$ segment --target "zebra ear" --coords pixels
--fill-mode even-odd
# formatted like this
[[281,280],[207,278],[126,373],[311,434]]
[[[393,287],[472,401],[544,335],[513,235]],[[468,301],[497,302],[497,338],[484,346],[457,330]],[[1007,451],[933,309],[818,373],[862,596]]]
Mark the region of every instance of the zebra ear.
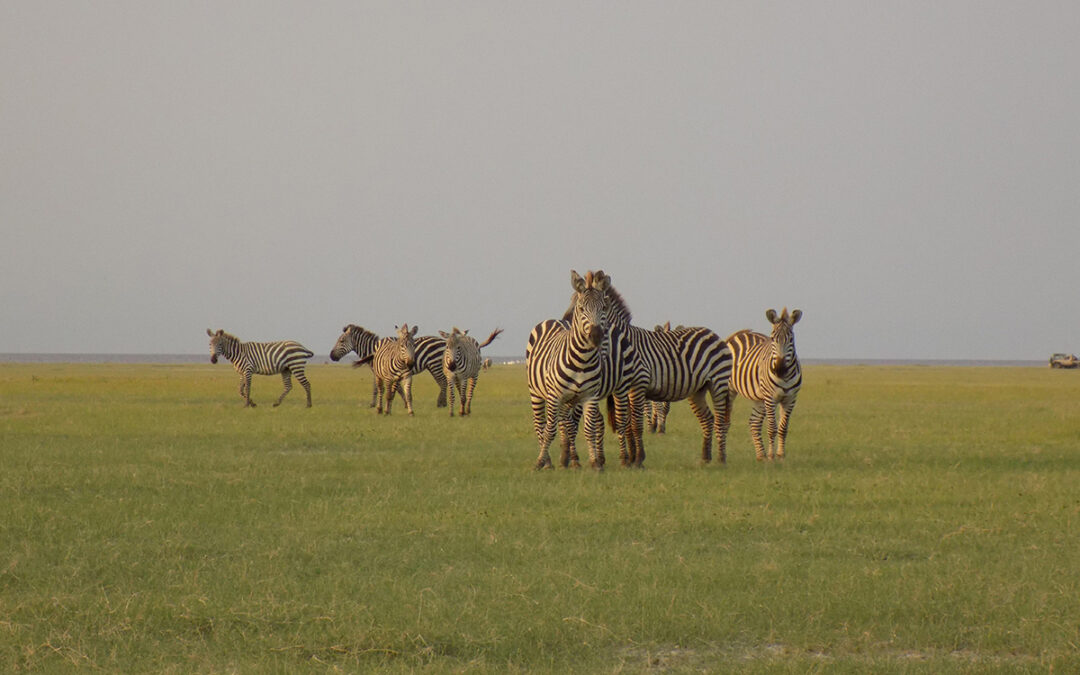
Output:
[[418,331],[418,326],[416,325],[415,324],[409,332],[411,336],[415,337]]
[[449,339],[450,335],[444,331],[439,330],[438,333],[441,337],[445,339]]
[[573,289],[578,292],[583,292],[586,288],[586,282],[575,270],[571,270],[571,284]]
[[592,287],[598,290],[605,291],[610,287],[611,278],[601,270],[599,270],[594,273]]
[[791,319],[790,323],[793,325],[800,320],[802,315],[802,310],[796,309],[791,312]]
[[211,329],[208,328],[206,331],[208,336],[214,337],[213,336],[214,334]]
[[769,322],[775,324],[777,320],[776,317],[777,317],[775,309],[768,309],[765,314],[766,317]]

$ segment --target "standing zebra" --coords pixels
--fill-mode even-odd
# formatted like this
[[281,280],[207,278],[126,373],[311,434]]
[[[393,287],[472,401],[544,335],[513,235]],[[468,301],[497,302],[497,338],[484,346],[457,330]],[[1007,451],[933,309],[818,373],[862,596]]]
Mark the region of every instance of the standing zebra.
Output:
[[[540,449],[536,469],[551,468],[552,462],[548,450],[558,427],[562,449],[560,462],[563,467],[580,465],[574,445],[580,417],[584,415],[586,436],[589,444],[590,466],[601,470],[605,462],[603,450],[604,420],[597,403],[615,391],[622,401],[635,376],[633,347],[621,328],[609,324],[606,291],[611,279],[601,271],[589,272],[584,279],[575,271],[571,271],[571,284],[574,292],[568,320],[548,320],[536,325],[531,332],[526,351],[527,372],[534,427]],[[620,422],[626,419],[625,410],[620,410]]]
[[250,399],[252,374],[269,375],[281,373],[285,390],[273,405],[277,408],[292,388],[291,375],[295,375],[298,382],[304,387],[307,397],[307,408],[312,406],[310,385],[304,373],[305,362],[314,354],[295,341],[262,342],[242,342],[236,337],[221,330],[214,332],[207,328],[207,334],[210,338],[211,363],[217,363],[218,355],[222,355],[233,364],[234,368],[241,375],[240,395],[245,401],[245,407],[253,407],[257,405]]
[[[631,325],[631,314],[624,301],[614,288],[609,286],[605,291],[611,307],[611,322],[625,331],[634,347],[633,352],[646,376],[639,386],[628,390],[626,402],[609,399],[609,417],[614,419],[612,426],[626,429],[619,434],[620,452],[624,465],[641,466],[645,458],[643,438],[645,400],[671,402],[686,399],[699,422],[703,437],[701,456],[702,464],[712,460],[712,439],[716,439],[718,461],[726,462],[726,431],[723,425],[726,418],[729,380],[732,366],[732,354],[724,340],[712,330],[702,327],[668,327],[651,330]],[[618,423],[619,408],[629,409],[630,418],[627,424]],[[711,412],[706,399],[713,401]]]
[[789,316],[786,306],[779,317],[773,308],[766,311],[766,317],[773,325],[770,337],[747,329],[737,332],[727,339],[734,358],[729,390],[726,429],[730,420],[730,404],[735,395],[742,395],[753,403],[749,424],[757,459],[761,461],[766,458],[761,432],[763,419],[767,425],[769,440],[768,459],[784,458],[788,424],[802,382],[801,367],[796,353],[793,326],[801,319],[802,311],[795,308]]
[[415,325],[411,330],[406,323],[397,329],[396,339],[384,339],[379,342],[373,354],[365,355],[355,365],[371,362],[376,381],[378,396],[377,414],[383,414],[383,404],[385,399],[385,414],[390,416],[392,401],[399,384],[410,416],[414,414],[412,403],[411,384],[415,363],[415,335],[418,329]]
[[448,383],[450,416],[454,417],[454,393],[457,388],[461,401],[460,415],[464,416],[471,413],[471,403],[481,367],[480,349],[490,344],[503,330],[498,327],[491,333],[485,342],[481,343],[467,334],[467,330],[463,332],[454,326],[451,333],[438,332],[445,340],[444,357],[443,361],[444,375]]
[[[415,338],[416,357],[413,374],[426,370],[431,374],[439,388],[437,407],[445,407],[447,403],[447,383],[443,371],[443,352],[446,341],[433,336],[423,336]],[[331,360],[337,362],[351,351],[355,352],[360,359],[373,354],[380,339],[377,335],[359,326],[350,324],[344,327],[330,354]],[[373,378],[372,399],[369,407],[375,408],[378,392],[377,380]]]

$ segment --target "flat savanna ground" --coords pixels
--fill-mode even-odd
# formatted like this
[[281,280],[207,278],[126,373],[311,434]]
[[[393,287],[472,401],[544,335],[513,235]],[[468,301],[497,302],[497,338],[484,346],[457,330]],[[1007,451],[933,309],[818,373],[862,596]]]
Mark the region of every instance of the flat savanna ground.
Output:
[[243,409],[229,365],[120,365],[0,364],[0,671],[217,672],[429,671],[434,672],[1079,672],[1080,650],[1080,372],[1025,368],[808,366],[783,463],[757,463],[749,443],[746,401],[735,407],[726,466],[700,466],[700,432],[685,403],[674,404],[666,436],[648,438],[645,470],[619,468],[615,437],[607,433],[608,470],[532,471],[536,455],[523,366],[498,366],[482,374],[471,418],[459,419],[435,407],[436,386],[427,374],[416,378],[412,419],[398,400],[390,418],[369,410],[371,373],[341,364],[310,366],[315,407],[306,410],[299,386],[274,410],[281,379],[257,376],[252,387],[257,409]]

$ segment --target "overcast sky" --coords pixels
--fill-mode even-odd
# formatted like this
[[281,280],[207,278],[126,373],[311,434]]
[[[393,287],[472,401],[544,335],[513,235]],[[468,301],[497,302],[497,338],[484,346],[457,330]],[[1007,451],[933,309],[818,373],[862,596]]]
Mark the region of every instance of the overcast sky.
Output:
[[707,326],[724,336],[740,328],[766,329],[766,308],[802,308],[796,339],[803,358],[1045,359],[1052,352],[1080,349],[1080,3],[995,1],[683,2],[72,2],[0,0],[0,352],[200,353],[207,351],[205,328],[223,328],[245,340],[297,339],[318,353],[328,353],[344,324],[357,323],[383,335],[405,321],[427,334],[456,325],[482,337],[499,325],[506,331],[485,353],[522,356],[531,326],[567,308],[570,270],[605,269],[643,327],[663,321]]

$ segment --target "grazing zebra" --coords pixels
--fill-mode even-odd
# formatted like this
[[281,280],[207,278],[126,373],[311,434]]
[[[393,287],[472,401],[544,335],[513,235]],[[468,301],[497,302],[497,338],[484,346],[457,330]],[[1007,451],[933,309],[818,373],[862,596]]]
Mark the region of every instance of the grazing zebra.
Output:
[[[601,470],[605,462],[603,450],[604,421],[598,403],[614,391],[624,401],[626,389],[633,385],[635,359],[632,345],[620,328],[609,323],[606,291],[611,279],[601,271],[589,272],[584,279],[575,271],[571,271],[571,284],[574,292],[568,320],[549,319],[535,326],[531,332],[526,351],[527,372],[534,427],[540,449],[536,469],[551,468],[552,462],[548,451],[558,427],[562,449],[560,463],[563,467],[580,465],[574,445],[581,416],[585,418],[585,430],[589,446],[590,466]],[[621,422],[626,418],[626,410],[619,410]]]
[[397,331],[397,337],[393,339],[387,338],[380,341],[373,354],[365,355],[356,365],[371,362],[376,381],[378,396],[377,414],[383,414],[385,401],[385,414],[390,416],[392,401],[399,385],[402,389],[402,395],[410,416],[414,414],[412,403],[411,384],[416,358],[415,343],[416,325],[410,330],[407,324],[403,324]]
[[[437,407],[443,407],[447,405],[446,379],[443,373],[443,352],[445,341],[433,336],[416,337],[416,359],[413,374],[426,370],[431,374],[439,388]],[[350,323],[343,330],[330,354],[331,360],[337,362],[352,350],[361,358],[373,353],[380,338],[376,334]],[[376,407],[378,392],[378,381],[373,378],[372,396],[370,407]]]
[[730,404],[735,395],[742,395],[753,403],[749,424],[757,459],[764,460],[766,456],[761,434],[763,419],[767,425],[769,441],[768,459],[784,458],[788,425],[802,381],[801,367],[796,353],[793,326],[801,319],[802,311],[795,308],[789,316],[786,306],[779,316],[773,309],[767,310],[766,317],[773,325],[770,337],[747,329],[737,332],[727,339],[733,355],[734,363],[730,380],[729,401],[725,429],[730,419]]
[[[609,400],[609,418],[613,419],[613,427],[620,427],[626,430],[620,434],[620,452],[624,465],[641,466],[645,457],[643,437],[645,400],[670,402],[686,399],[699,422],[703,438],[701,456],[702,464],[712,460],[712,439],[716,439],[718,461],[726,462],[726,431],[724,427],[732,362],[731,350],[720,336],[708,328],[679,326],[671,330],[669,325],[654,331],[630,325],[631,315],[624,301],[614,288],[609,286],[605,291],[609,299],[612,323],[624,329],[634,347],[633,352],[646,376],[640,386],[627,391],[627,400],[620,406],[617,398]],[[628,409],[631,418],[627,424],[620,424],[617,415],[620,407]],[[706,399],[713,401],[711,412]]]
[[667,401],[646,401],[645,414],[645,422],[649,433],[666,434],[666,420],[670,410],[671,403]]
[[456,388],[460,395],[461,405],[460,414],[463,416],[471,414],[471,403],[481,367],[480,350],[491,343],[503,330],[498,328],[491,333],[485,342],[481,343],[454,326],[451,333],[438,332],[445,340],[444,357],[443,361],[444,375],[448,383],[450,416],[454,417],[454,396]]
[[221,330],[214,332],[207,328],[207,334],[210,338],[211,363],[217,363],[218,355],[222,355],[233,364],[234,368],[241,375],[240,395],[245,401],[245,407],[253,407],[257,405],[250,399],[252,374],[269,375],[281,373],[285,389],[273,406],[278,407],[292,388],[291,375],[295,375],[297,380],[305,389],[307,397],[307,408],[312,406],[310,385],[303,371],[307,360],[314,354],[295,341],[262,342],[242,342],[236,337]]
[[485,358],[482,365],[482,370],[487,370],[492,366],[492,362],[491,358]]

